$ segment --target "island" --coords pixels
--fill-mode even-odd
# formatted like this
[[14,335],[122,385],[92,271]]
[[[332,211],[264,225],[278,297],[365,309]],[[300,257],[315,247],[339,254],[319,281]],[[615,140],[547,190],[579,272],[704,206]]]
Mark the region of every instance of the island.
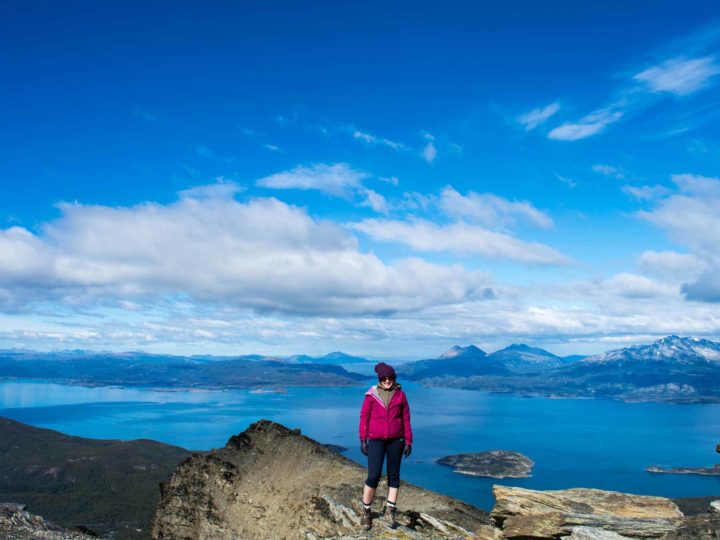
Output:
[[503,450],[493,450],[475,453],[465,453],[447,456],[437,459],[436,463],[452,467],[456,473],[474,476],[482,476],[496,478],[523,478],[530,477],[534,463],[530,458],[518,452]]

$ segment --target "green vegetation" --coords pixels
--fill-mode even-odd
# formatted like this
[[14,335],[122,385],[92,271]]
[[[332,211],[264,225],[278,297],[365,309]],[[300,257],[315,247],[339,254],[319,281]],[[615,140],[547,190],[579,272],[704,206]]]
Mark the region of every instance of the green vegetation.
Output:
[[149,525],[159,493],[158,484],[168,478],[180,462],[192,454],[188,450],[148,440],[121,441],[88,439],[66,435],[50,430],[31,427],[6,418],[0,418],[0,502],[14,502],[26,504],[27,510],[68,528],[83,525],[97,532],[125,539],[149,538]]

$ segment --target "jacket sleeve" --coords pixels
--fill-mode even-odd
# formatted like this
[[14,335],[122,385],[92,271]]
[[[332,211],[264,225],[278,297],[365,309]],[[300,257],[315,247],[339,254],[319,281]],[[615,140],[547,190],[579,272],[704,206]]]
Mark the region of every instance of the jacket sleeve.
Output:
[[369,431],[369,426],[371,414],[373,403],[373,399],[369,396],[365,396],[360,415],[359,432],[359,436],[361,440],[368,439]]
[[408,401],[406,396],[403,391],[403,409],[402,413],[403,429],[403,433],[405,440],[406,445],[412,445],[413,441],[413,436],[410,419],[410,409]]

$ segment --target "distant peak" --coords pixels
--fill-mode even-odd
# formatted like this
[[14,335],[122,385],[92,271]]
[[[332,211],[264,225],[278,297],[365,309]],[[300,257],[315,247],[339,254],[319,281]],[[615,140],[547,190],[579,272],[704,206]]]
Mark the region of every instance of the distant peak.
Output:
[[461,357],[482,357],[486,356],[486,353],[474,345],[470,345],[466,347],[462,347],[458,345],[456,345],[444,353],[438,358],[445,359]]
[[505,350],[527,351],[532,350],[533,349],[529,346],[521,343],[522,344],[512,344],[505,348]]
[[497,352],[510,352],[527,353],[535,355],[544,356],[549,356],[554,357],[557,356],[541,348],[529,346],[529,345],[520,343],[522,344],[512,344],[504,349]]
[[339,351],[335,351],[329,353],[324,356],[324,358],[340,358],[349,357],[352,355],[349,355],[343,352]]

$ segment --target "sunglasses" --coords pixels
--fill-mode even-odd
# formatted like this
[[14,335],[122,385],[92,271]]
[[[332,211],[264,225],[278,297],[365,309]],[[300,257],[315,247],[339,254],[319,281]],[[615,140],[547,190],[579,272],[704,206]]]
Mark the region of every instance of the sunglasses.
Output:
[[395,377],[391,377],[391,376],[389,377],[380,377],[379,380],[381,382],[390,381],[394,381],[395,379]]

